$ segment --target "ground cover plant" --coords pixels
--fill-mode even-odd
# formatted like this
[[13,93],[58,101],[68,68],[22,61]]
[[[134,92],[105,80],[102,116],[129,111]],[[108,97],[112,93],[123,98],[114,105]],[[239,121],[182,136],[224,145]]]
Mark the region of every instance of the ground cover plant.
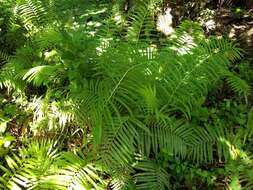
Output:
[[[20,190],[25,189],[104,189],[121,190],[214,189],[253,189],[253,171],[252,146],[253,124],[252,91],[252,45],[250,41],[253,35],[250,25],[253,16],[250,1],[222,1],[214,2],[208,1],[122,0],[115,1],[69,0],[0,0],[0,166],[0,189]],[[230,25],[223,23],[228,18]]]

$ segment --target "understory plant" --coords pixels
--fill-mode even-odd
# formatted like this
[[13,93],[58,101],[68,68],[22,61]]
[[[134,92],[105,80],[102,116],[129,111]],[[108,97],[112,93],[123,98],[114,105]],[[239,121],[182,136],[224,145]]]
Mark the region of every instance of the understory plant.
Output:
[[[0,86],[3,94],[0,98],[0,106],[4,108],[0,113],[0,149],[1,167],[0,187],[4,189],[118,189],[178,189],[251,188],[252,170],[251,150],[246,145],[252,139],[253,115],[249,98],[251,86],[234,71],[244,52],[235,44],[224,38],[213,36],[207,37],[198,23],[186,20],[179,25],[169,37],[156,30],[156,15],[163,11],[156,6],[162,6],[162,1],[133,2],[124,9],[125,1],[106,6],[98,5],[101,10],[93,11],[94,3],[87,1],[90,8],[84,15],[79,15],[79,23],[70,24],[65,17],[61,19],[57,13],[57,2],[49,1],[22,0],[17,4],[21,19],[27,32],[27,40],[24,46],[17,48],[14,55],[9,57],[0,69]],[[219,99],[220,91],[226,91],[227,98]],[[114,20],[117,12],[122,20]],[[88,23],[81,23],[84,16]],[[111,11],[105,17],[105,10]],[[239,173],[234,169],[239,167]]]

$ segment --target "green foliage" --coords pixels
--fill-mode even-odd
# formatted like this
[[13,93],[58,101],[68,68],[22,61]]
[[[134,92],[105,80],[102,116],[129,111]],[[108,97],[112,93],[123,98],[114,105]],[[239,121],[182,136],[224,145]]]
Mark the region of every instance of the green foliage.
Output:
[[52,143],[46,141],[41,143],[35,142],[30,144],[28,148],[21,149],[18,155],[14,154],[12,156],[6,155],[5,158],[8,168],[1,166],[1,169],[6,172],[1,178],[1,183],[2,181],[1,187],[5,189],[21,189],[21,187],[28,189],[41,189],[43,186],[43,178],[47,173],[51,165],[53,160],[57,155],[57,150],[55,150]]
[[136,169],[140,170],[135,176],[136,181],[137,185],[136,184],[137,189],[160,189],[162,190],[166,188],[166,189],[170,189],[170,186],[168,182],[169,181],[169,177],[168,173],[164,170],[164,168],[151,161],[140,161],[135,167],[137,168]]
[[5,158],[8,168],[1,166],[1,168],[5,173],[0,179],[2,183],[1,187],[5,189],[22,189],[22,187],[28,189],[67,189],[72,188],[77,189],[91,189],[93,186],[97,189],[102,189],[103,182],[98,175],[98,168],[95,167],[94,164],[86,162],[83,157],[76,155],[70,152],[62,152],[59,154],[54,141],[36,141],[30,144],[28,148],[24,148],[19,151],[18,155],[14,154],[11,156],[7,155]]
[[[1,1],[0,12],[0,37],[1,35],[0,42],[0,66],[2,65],[2,61],[6,61],[9,57],[9,54],[12,54],[15,50],[16,48],[20,47],[24,44],[25,40],[25,30],[26,29],[22,28],[22,24],[21,21],[17,18],[12,10],[14,2],[14,1],[9,0],[7,1]],[[19,36],[19,38],[18,39],[15,37]]]
[[[90,1],[85,1],[84,12],[75,6],[76,2],[66,1],[66,5],[58,1],[40,0],[21,0],[11,4],[17,12],[8,12],[25,32],[26,43],[14,52],[1,51],[1,59],[0,82],[1,94],[9,98],[1,98],[0,125],[1,129],[0,144],[1,157],[6,158],[1,163],[1,188],[6,189],[130,189],[181,189],[185,186],[197,189],[197,181],[207,188],[215,188],[215,176],[221,175],[215,165],[225,164],[225,177],[230,176],[227,186],[234,187],[239,183],[246,187],[251,187],[250,164],[245,163],[247,159],[245,150],[249,151],[245,143],[251,140],[252,132],[252,110],[247,114],[250,99],[251,87],[246,81],[250,80],[246,71],[241,79],[241,73],[233,71],[235,63],[243,57],[242,50],[226,39],[213,36],[206,37],[201,27],[195,22],[183,21],[170,36],[163,36],[156,29],[157,16],[161,13],[163,1],[130,1],[128,5],[126,1],[114,2],[112,9],[107,3],[99,5]],[[231,99],[218,98],[211,95],[219,92],[221,84],[233,95]],[[235,175],[234,169],[228,163],[238,162],[242,167],[239,175]],[[115,16],[120,16],[122,20],[115,20]],[[108,15],[106,7],[112,12]],[[244,178],[248,183],[243,183]]]
[[57,168],[56,172],[51,175],[52,176],[47,176],[44,182],[45,183],[47,188],[52,189],[90,189],[93,187],[96,189],[103,189],[103,182],[98,173],[99,169],[95,164],[91,163],[87,163],[86,158],[82,156],[74,155],[73,153],[67,152],[63,152],[59,158],[58,158],[54,164]]

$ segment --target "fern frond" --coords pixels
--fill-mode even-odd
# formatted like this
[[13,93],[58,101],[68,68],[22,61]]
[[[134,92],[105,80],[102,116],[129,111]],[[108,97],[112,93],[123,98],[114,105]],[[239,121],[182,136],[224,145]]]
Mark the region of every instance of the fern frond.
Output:
[[154,30],[155,26],[154,15],[152,15],[152,11],[151,1],[141,1],[137,4],[139,6],[133,7],[132,12],[132,14],[130,14],[130,19],[131,19],[127,33],[127,38],[131,41],[138,42],[138,41],[151,39],[152,35],[152,33]]
[[142,160],[144,161],[139,161],[135,167],[138,171],[139,170],[134,176],[134,177],[136,181],[136,188],[142,190],[150,189],[148,190],[154,190],[161,189],[159,190],[171,189],[169,180],[170,178],[169,174],[165,171],[163,167],[151,160]]
[[[209,82],[217,80],[217,66],[214,64],[209,64],[207,67],[207,61],[204,57],[200,57],[198,62],[195,61],[196,57],[192,55],[185,55],[175,59],[175,55],[171,60],[165,62],[164,70],[164,74],[163,85],[164,87],[161,92],[167,94],[168,98],[168,105],[172,106],[172,110],[179,110],[189,117],[193,106],[195,105],[194,101],[200,97],[204,96],[207,94]],[[199,53],[196,54],[200,55]]]
[[31,124],[31,129],[35,132],[40,129],[54,130],[57,129],[62,128],[62,129],[67,126],[71,123],[74,122],[76,114],[76,103],[70,100],[63,101],[58,101],[51,99],[52,94],[59,93],[57,92],[48,92],[45,98],[39,97],[40,98],[35,97],[31,103],[29,103],[28,108],[32,110],[34,113],[33,117],[33,121]]
[[227,40],[223,38],[213,37],[211,36],[208,40],[204,41],[204,40],[199,43],[205,48],[207,52],[213,55],[216,55],[215,58],[219,58],[221,61],[225,61],[227,63],[235,62],[235,61],[240,59],[242,56],[243,51],[241,48],[237,47],[237,44],[230,42]]
[[55,79],[57,80],[57,76],[58,78],[60,74],[61,76],[63,71],[64,74],[64,70],[62,65],[42,65],[44,66],[39,66],[32,68],[23,76],[23,80],[27,80],[29,82],[33,82],[33,83],[35,86],[48,85],[48,83],[53,82],[53,81],[56,82]]
[[11,56],[7,55],[9,54],[3,51],[0,51],[0,66],[9,61],[10,57]]
[[99,168],[98,168],[92,163],[87,163],[87,161],[82,157],[74,154],[70,152],[63,152],[60,157],[59,157],[55,163],[55,164],[58,168],[54,173],[56,174],[48,176],[44,179],[43,183],[45,184],[47,188],[54,189],[77,189],[84,190],[93,188],[102,190],[105,184],[99,175]]
[[10,92],[13,90],[15,90],[17,92],[23,92],[24,86],[24,85],[23,81],[19,79],[19,78],[16,74],[16,70],[15,66],[11,66],[13,65],[6,63],[8,64],[5,64],[0,73],[0,88],[7,88],[7,91]]
[[190,113],[192,109],[196,104],[194,101],[206,96],[208,91],[209,87],[213,86],[216,82],[226,76],[226,74],[228,71],[228,67],[231,63],[233,61],[241,57],[241,51],[233,45],[223,40],[209,38],[205,43],[204,39],[200,44],[196,41],[194,46],[190,47],[189,49],[185,48],[183,50],[183,54],[177,56],[172,52],[165,47],[161,53],[158,58],[162,64],[161,67],[162,72],[160,73],[160,77],[164,84],[161,90],[162,93],[167,95],[168,97],[167,105],[171,107],[172,111],[177,110],[183,113],[187,118],[191,115]]
[[138,140],[138,149],[142,155],[148,156],[152,151],[155,155],[159,155],[159,152],[163,152],[169,155],[178,156],[182,158],[182,159],[186,157],[187,156],[188,148],[191,144],[191,139],[193,136],[193,129],[188,126],[184,125],[181,125],[181,123],[178,123],[169,118],[166,119],[163,119],[162,118],[160,122],[156,122],[149,124],[147,124],[149,130],[148,132],[142,131],[138,132],[140,133]]
[[222,128],[217,126],[215,127],[208,126],[204,128],[196,128],[194,129],[193,140],[195,140],[191,142],[191,146],[189,148],[189,152],[188,157],[194,161],[198,163],[204,163],[213,162],[215,158],[215,151],[217,155],[219,160],[224,160],[226,161],[230,159],[236,159],[238,155],[236,151],[235,152],[236,147],[235,146],[228,137],[228,133]]
[[225,76],[228,82],[228,83],[234,91],[240,95],[242,95],[246,98],[250,93],[251,91],[251,87],[247,84],[248,83],[231,72],[228,72]]
[[119,167],[115,168],[115,170],[110,170],[110,175],[111,173],[112,180],[109,184],[112,189],[113,190],[130,190],[135,189],[135,186],[133,178],[134,168],[130,165],[125,165],[127,166]]
[[138,134],[133,124],[130,120],[129,122],[126,117],[126,121],[114,121],[113,125],[109,127],[105,128],[104,133],[103,140],[104,138],[103,144],[102,144],[100,149],[101,153],[101,156],[103,164],[109,168],[113,167],[115,166],[111,163],[116,163],[121,165],[123,166],[127,164],[133,159],[135,140],[136,137],[137,139]]
[[15,189],[20,189],[24,188],[29,189],[35,189],[40,188],[44,177],[48,175],[49,169],[54,160],[57,156],[57,150],[52,142],[43,141],[45,142],[32,142],[27,149],[21,149],[19,153],[20,155],[13,154],[11,158],[8,154],[5,159],[8,166],[8,168],[1,166],[1,169],[5,172],[0,180],[2,181],[5,188],[10,190]]
[[42,2],[42,1],[25,0],[25,1],[17,6],[17,12],[23,21],[24,23],[25,28],[29,31],[39,28],[47,24],[48,24],[49,14],[48,15],[49,10],[46,10],[46,8]]

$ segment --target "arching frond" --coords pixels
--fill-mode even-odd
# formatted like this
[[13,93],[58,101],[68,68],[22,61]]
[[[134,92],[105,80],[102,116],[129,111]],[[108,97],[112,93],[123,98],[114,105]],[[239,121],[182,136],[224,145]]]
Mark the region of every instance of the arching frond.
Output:
[[168,96],[167,105],[171,107],[172,111],[177,110],[184,113],[188,118],[192,109],[196,104],[195,100],[196,101],[200,98],[206,96],[209,88],[210,87],[223,77],[225,76],[228,71],[228,66],[231,62],[240,57],[240,50],[235,49],[233,53],[233,45],[228,43],[228,44],[223,40],[217,40],[212,38],[201,44],[195,43],[194,46],[187,50],[187,48],[183,50],[183,54],[176,56],[172,53],[165,49],[165,52],[162,52],[158,58],[161,63],[161,81],[163,81],[163,87],[160,91]]
[[46,25],[50,21],[50,17],[49,10],[42,1],[26,0],[17,5],[17,13],[19,17],[23,20],[24,24],[25,27],[28,31],[33,32],[33,30],[37,30],[42,27]]
[[131,190],[135,189],[135,186],[133,178],[134,169],[131,165],[127,165],[119,168],[115,168],[115,170],[110,170],[111,176],[112,176],[112,180],[109,184],[112,189],[113,190]]
[[251,87],[247,84],[248,83],[234,74],[230,72],[229,71],[226,75],[226,78],[228,82],[232,89],[240,95],[244,95],[242,96],[246,97],[250,94],[251,90]]
[[130,41],[134,41],[136,42],[138,41],[151,39],[152,35],[152,29],[154,32],[155,24],[154,15],[152,15],[152,7],[153,9],[151,2],[153,1],[140,1],[136,7],[133,7],[132,12],[132,14],[130,14],[130,18],[131,20],[129,25],[130,25],[127,32],[127,36]]
[[188,146],[192,145],[191,144],[191,138],[193,138],[193,129],[190,127],[186,125],[181,125],[181,124],[174,121],[173,120],[173,119],[168,118],[165,120],[161,120],[160,122],[156,122],[149,124],[148,132],[144,131],[140,131],[139,134],[140,133],[138,140],[138,149],[142,155],[149,156],[152,151],[155,155],[159,155],[159,152],[163,152],[169,155],[178,156],[182,158],[185,158],[187,154],[188,150]]
[[100,150],[101,152],[101,157],[103,164],[109,168],[116,166],[111,163],[116,163],[121,165],[125,165],[129,163],[133,158],[135,147],[134,148],[135,142],[135,138],[138,138],[138,134],[133,123],[129,120],[128,121],[126,117],[125,122],[124,120],[120,121],[112,121],[115,123],[109,123],[113,125],[111,126],[105,126],[103,140],[104,138],[103,144],[102,142]]
[[8,55],[9,54],[3,51],[0,51],[0,66],[4,64],[2,63],[5,63],[9,61],[10,56]]
[[148,189],[152,190],[161,189],[159,190],[171,189],[170,186],[170,181],[169,183],[170,178],[169,174],[165,171],[163,167],[158,164],[154,161],[150,160],[142,160],[144,161],[139,161],[135,167],[135,168],[139,170],[140,171],[136,173],[134,177],[136,181],[136,188],[141,190]]
[[14,154],[11,156],[6,156],[5,158],[8,168],[1,166],[1,168],[4,172],[0,179],[3,188],[12,190],[15,189],[20,189],[24,188],[29,189],[39,189],[44,186],[42,186],[43,178],[49,174],[49,170],[54,160],[57,156],[57,149],[55,149],[54,144],[49,141],[50,142],[46,141],[42,142],[32,142],[27,149],[21,149],[19,154]]
[[54,164],[57,166],[57,170],[55,171],[53,175],[51,175],[47,176],[44,180],[45,187],[51,189],[78,189],[83,190],[95,188],[96,189],[104,189],[104,183],[100,177],[99,174],[99,168],[97,168],[95,164],[91,163],[89,163],[82,157],[69,152],[65,152],[61,154],[61,155]]
[[191,142],[191,146],[189,148],[188,157],[194,161],[198,163],[204,163],[213,162],[216,156],[217,156],[219,160],[223,160],[236,159],[238,155],[237,156],[236,148],[229,137],[227,132],[222,128],[217,126],[215,127],[208,126],[204,128],[195,128],[194,131],[194,135],[193,142]]
[[57,80],[57,77],[63,73],[65,72],[63,66],[61,65],[42,65],[44,66],[39,66],[31,68],[23,77],[23,80],[27,80],[29,82],[34,82],[32,83],[36,86],[46,85],[51,82],[58,82],[53,80]]

